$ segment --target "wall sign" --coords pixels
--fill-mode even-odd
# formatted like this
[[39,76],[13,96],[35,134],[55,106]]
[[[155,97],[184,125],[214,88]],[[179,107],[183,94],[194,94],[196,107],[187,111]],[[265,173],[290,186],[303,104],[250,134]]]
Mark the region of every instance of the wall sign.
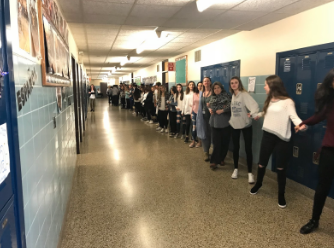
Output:
[[173,62],[168,62],[168,71],[175,71],[175,63]]
[[29,74],[29,78],[19,91],[17,91],[17,97],[18,111],[21,111],[25,104],[28,100],[30,95],[37,80],[37,74],[35,70],[36,69],[30,70],[29,68],[28,72]]

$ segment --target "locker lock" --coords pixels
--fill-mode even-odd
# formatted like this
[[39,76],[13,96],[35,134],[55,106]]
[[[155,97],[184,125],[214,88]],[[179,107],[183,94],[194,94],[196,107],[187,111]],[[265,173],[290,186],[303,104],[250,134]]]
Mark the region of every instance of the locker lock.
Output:
[[2,228],[3,230],[6,226],[8,222],[8,221],[7,217],[2,224]]

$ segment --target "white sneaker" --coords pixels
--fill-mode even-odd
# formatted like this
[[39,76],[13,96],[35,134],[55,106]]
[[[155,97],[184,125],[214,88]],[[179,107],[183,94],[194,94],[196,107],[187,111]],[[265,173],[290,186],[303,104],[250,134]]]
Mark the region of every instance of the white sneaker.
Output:
[[166,133],[168,133],[168,129],[166,127],[165,132]]
[[252,173],[248,173],[248,180],[249,184],[254,184],[255,182],[254,175]]
[[149,123],[152,124],[154,123],[153,120],[150,120]]
[[238,177],[238,169],[234,169],[234,171],[231,177],[233,179],[237,179]]
[[164,133],[165,130],[162,128],[160,132],[163,133]]
[[157,123],[156,126],[159,126],[161,124]]
[[156,131],[160,131],[161,129],[161,127],[157,127],[156,130]]
[[147,120],[144,122],[148,123],[151,121]]

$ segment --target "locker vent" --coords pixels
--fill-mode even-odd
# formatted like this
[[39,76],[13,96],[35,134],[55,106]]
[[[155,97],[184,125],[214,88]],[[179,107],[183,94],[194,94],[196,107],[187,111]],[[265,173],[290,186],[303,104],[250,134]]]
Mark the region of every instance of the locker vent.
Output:
[[302,70],[309,70],[311,66],[311,60],[308,58],[304,58],[302,61]]
[[228,69],[224,68],[224,77],[227,77],[227,70]]
[[232,67],[232,76],[233,78],[236,74],[236,68],[234,67]]
[[201,61],[201,50],[197,50],[199,51],[195,51],[195,62],[197,62]]
[[328,69],[334,68],[334,55],[329,55],[331,56],[326,56],[325,63],[325,68],[330,68]]
[[291,70],[291,62],[292,61],[288,60],[284,62],[284,72],[290,72]]

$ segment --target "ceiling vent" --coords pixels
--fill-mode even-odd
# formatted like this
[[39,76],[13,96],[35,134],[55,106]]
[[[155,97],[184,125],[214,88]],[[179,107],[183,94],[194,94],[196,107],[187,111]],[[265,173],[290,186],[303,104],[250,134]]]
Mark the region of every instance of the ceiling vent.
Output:
[[195,51],[195,62],[197,62],[201,61],[201,50],[197,50],[199,51]]

